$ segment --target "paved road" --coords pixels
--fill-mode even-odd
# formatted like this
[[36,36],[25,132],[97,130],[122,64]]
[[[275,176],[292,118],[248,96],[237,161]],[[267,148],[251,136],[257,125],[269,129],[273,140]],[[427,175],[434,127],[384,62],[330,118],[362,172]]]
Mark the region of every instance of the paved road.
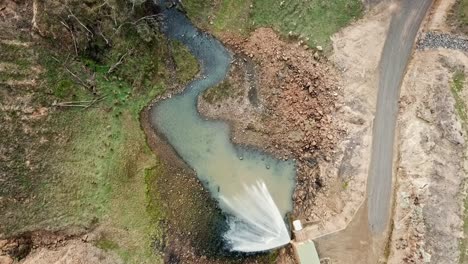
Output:
[[397,2],[399,6],[393,15],[381,58],[379,73],[379,87],[376,114],[374,122],[372,153],[367,190],[368,192],[368,219],[370,230],[374,233],[380,233],[386,230],[389,218],[392,189],[392,177],[393,151],[395,132],[396,119],[398,110],[398,102],[401,82],[404,76],[406,67],[410,58],[415,38],[422,21],[431,5],[432,0],[401,0]]

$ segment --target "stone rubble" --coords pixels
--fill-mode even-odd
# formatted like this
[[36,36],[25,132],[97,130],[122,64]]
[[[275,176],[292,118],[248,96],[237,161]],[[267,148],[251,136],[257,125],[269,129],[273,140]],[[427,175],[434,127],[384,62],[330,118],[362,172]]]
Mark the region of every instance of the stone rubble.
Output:
[[430,49],[440,48],[460,50],[464,51],[468,51],[468,39],[450,34],[442,33],[430,32],[425,33],[423,38],[419,39],[417,43],[417,49],[421,50]]

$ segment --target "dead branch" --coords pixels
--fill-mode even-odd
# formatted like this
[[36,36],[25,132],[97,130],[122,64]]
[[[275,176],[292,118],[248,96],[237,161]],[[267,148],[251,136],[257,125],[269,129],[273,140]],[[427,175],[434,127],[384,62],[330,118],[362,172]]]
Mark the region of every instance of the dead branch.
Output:
[[95,100],[85,100],[81,101],[68,101],[57,103],[55,100],[53,104],[54,106],[57,105],[66,105],[75,104],[90,103]]
[[70,14],[69,16],[68,14],[68,17],[72,17],[85,29],[91,34],[91,38],[92,37],[94,36],[93,32],[80,21],[68,7],[67,9]]
[[105,0],[104,0],[102,4],[96,7],[97,10],[98,8],[98,10],[105,6],[106,5],[112,8],[111,4],[110,6],[109,3]]
[[[79,84],[84,87],[89,91],[90,91],[94,94],[96,94],[95,86],[90,84],[82,79],[76,74],[72,71],[66,66],[66,62],[64,63],[61,62],[56,58],[52,56],[52,58],[60,64],[61,64],[62,68],[66,70],[73,78],[74,76],[75,81]],[[91,77],[94,79],[94,76]],[[65,61],[68,61],[68,57],[67,60]]]
[[93,99],[93,100],[80,101],[76,101],[60,102],[54,101],[52,104],[52,106],[61,107],[81,107],[85,109],[87,109],[97,103],[103,100],[106,96],[101,96],[101,97]]
[[44,37],[44,35],[40,29],[37,23],[37,21],[38,5],[37,0],[33,0],[33,16],[31,21],[32,27],[33,30],[37,32],[40,36]]
[[112,37],[117,34],[118,34],[121,28],[125,25],[135,25],[141,21],[143,20],[150,19],[154,17],[158,17],[159,15],[157,14],[155,15],[150,15],[142,17],[139,19],[135,21],[131,22],[125,22],[119,25],[112,36]]
[[107,45],[110,45],[110,43],[108,39],[106,38],[101,29],[99,29],[100,33],[99,33],[105,41]]
[[110,68],[107,73],[109,74],[113,72],[117,67],[123,63],[123,59],[126,57],[129,52],[130,52],[132,51],[127,51],[126,53],[122,55],[118,61],[113,65]]
[[63,107],[87,107],[87,105],[81,104],[64,104],[58,103],[52,106]]
[[79,83],[80,84],[90,91],[93,91],[94,93],[94,89],[90,86],[78,76],[69,69],[66,66],[62,65],[64,69],[74,77]]
[[65,22],[61,21],[60,21],[62,25],[63,25],[67,28],[70,33],[72,37],[73,42],[76,56],[78,56],[78,51],[76,39],[74,35],[72,30],[71,29]]
[[99,97],[101,98],[97,98],[94,100],[83,109],[86,109],[92,106],[96,103],[102,101],[107,95],[103,96]]

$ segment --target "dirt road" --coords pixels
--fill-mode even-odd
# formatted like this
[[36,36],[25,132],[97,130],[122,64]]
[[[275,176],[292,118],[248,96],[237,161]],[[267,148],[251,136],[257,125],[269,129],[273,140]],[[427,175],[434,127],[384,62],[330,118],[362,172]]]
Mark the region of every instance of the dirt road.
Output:
[[372,155],[368,181],[368,220],[370,230],[374,233],[382,233],[386,229],[389,218],[392,182],[393,151],[395,132],[395,127],[398,108],[398,103],[400,87],[412,50],[415,38],[421,23],[433,0],[403,0],[399,1],[397,9],[393,15],[382,55],[380,61],[379,84],[376,113],[374,123],[372,150]]

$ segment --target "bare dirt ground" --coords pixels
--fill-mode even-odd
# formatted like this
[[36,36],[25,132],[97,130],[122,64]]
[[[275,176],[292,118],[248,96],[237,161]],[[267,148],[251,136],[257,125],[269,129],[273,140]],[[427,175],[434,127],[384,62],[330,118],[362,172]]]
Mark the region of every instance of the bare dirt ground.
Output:
[[456,68],[463,68],[468,65],[468,58],[460,51],[421,51],[415,54],[402,87],[399,121],[399,164],[397,172],[397,182],[395,200],[394,222],[389,263],[457,263],[459,255],[459,239],[463,237],[462,226],[462,211],[463,201],[460,188],[464,177],[462,167],[464,142],[464,132],[456,114],[455,101],[450,91],[451,77]]
[[[359,204],[351,202],[347,213],[342,214],[328,222],[324,232],[318,228],[310,228],[306,230],[308,237],[312,238],[345,228],[350,222],[351,218],[365,203],[366,184],[370,159],[371,147],[372,126],[377,94],[377,69],[390,18],[392,7],[385,4],[376,7],[362,19],[333,36],[334,53],[331,59],[333,63],[340,71],[342,77],[346,111],[344,112],[350,122],[349,126],[353,127],[354,135],[348,137],[345,147],[345,154],[339,166],[339,177],[353,180],[350,191],[362,200],[350,200],[360,202]],[[354,223],[354,227],[360,229],[344,233],[351,234],[367,232],[366,226]],[[353,122],[352,116],[358,117],[359,123]],[[340,259],[345,263],[350,259],[345,257]],[[357,215],[358,219],[363,218]]]
[[[463,193],[464,170],[465,134],[458,116],[454,98],[451,91],[452,77],[456,70],[464,71],[468,65],[468,57],[463,52],[440,49],[416,52],[403,84],[399,124],[399,165],[397,173],[398,182],[396,188],[393,235],[390,246],[391,252],[389,263],[458,263],[460,255],[459,241],[463,236]],[[446,24],[447,15],[454,1],[439,1],[435,6],[431,17],[426,26],[426,30],[447,32],[452,28]]]
[[106,264],[115,263],[117,264],[123,262],[113,253],[102,250],[94,246],[91,242],[98,237],[96,235],[88,234],[83,235],[83,230],[69,230],[66,232],[58,232],[38,231],[26,233],[20,236],[4,240],[0,240],[0,264],[24,263],[25,264],[45,264],[54,263],[58,264],[63,263],[73,264],[88,263],[101,263]]
[[448,32],[450,32],[453,28],[453,26],[452,26],[447,23],[447,19],[451,8],[456,1],[457,0],[439,0],[434,3],[434,4],[432,12],[430,14],[430,18],[426,26],[429,29],[433,31]]
[[95,247],[87,243],[79,241],[72,241],[61,247],[55,250],[44,248],[39,249],[29,254],[26,258],[19,262],[22,264],[48,264],[52,263],[57,264],[76,264],[89,263],[112,264],[118,264],[123,263],[118,257],[111,253]]

